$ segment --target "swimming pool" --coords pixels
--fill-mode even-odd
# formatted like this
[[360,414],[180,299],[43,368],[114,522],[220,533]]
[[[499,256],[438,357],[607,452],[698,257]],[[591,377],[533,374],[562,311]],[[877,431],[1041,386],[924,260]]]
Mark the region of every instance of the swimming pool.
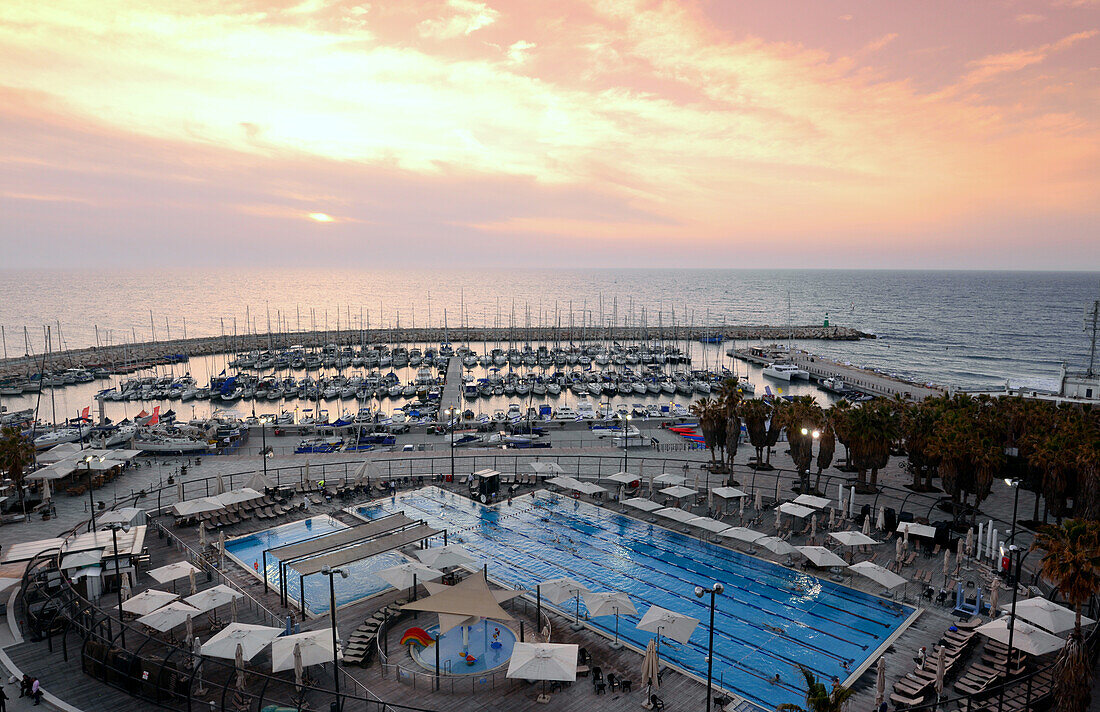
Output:
[[[226,552],[242,566],[258,575],[263,565],[263,551],[347,528],[347,525],[324,514],[226,541]],[[348,578],[335,577],[335,590],[337,607],[358,601],[389,588],[389,584],[373,574],[374,571],[409,561],[406,557],[396,551],[385,553],[342,566],[350,573]],[[327,577],[317,574],[304,578],[306,612],[314,616],[327,613],[330,607],[330,595]],[[264,573],[270,585],[278,589],[280,580],[279,561],[269,553],[266,559],[267,565]],[[290,567],[287,583],[289,600],[300,605],[301,593],[298,574]]]
[[[715,623],[714,683],[770,710],[783,703],[804,703],[803,679],[796,666],[805,666],[826,683],[834,676],[844,680],[909,619],[915,609],[724,548],[596,506],[544,492],[488,507],[431,486],[355,508],[365,518],[404,510],[406,515],[448,530],[450,542],[463,544],[488,564],[491,577],[531,589],[540,581],[568,575],[595,591],[622,591],[630,596],[640,615],[653,604],[702,620],[686,645],[662,637],[661,658],[705,680],[709,600],[694,597],[694,587],[720,581],[726,590],[718,599]],[[642,650],[654,635],[635,629],[640,616],[620,616],[619,639]],[[588,622],[611,635],[614,629],[615,617],[600,617]],[[575,603],[570,599],[559,608],[571,619]],[[782,677],[779,685],[769,682],[777,672]]]
[[[483,620],[477,624],[468,627],[464,640],[462,627],[453,628],[440,638],[440,671],[450,674],[479,674],[498,668],[509,662],[516,640],[515,632],[503,624]],[[417,663],[431,672],[435,673],[435,643],[418,650],[414,645],[411,655]],[[432,626],[425,631],[434,639],[439,626]],[[465,651],[467,656],[461,655]]]

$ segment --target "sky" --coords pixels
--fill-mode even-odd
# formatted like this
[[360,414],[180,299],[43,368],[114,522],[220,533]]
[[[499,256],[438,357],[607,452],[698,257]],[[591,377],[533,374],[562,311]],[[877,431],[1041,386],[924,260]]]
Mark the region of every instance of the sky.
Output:
[[0,16],[0,265],[19,267],[109,265],[620,266],[1050,269],[1100,270],[1100,0],[837,1],[453,0],[82,0],[4,0]]

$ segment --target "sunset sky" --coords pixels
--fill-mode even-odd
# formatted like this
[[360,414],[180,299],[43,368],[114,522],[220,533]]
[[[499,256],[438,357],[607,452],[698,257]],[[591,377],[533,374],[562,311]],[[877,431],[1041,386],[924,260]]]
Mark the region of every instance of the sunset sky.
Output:
[[491,0],[286,0],[4,0],[0,16],[0,264],[14,267],[170,264],[543,266],[870,267],[1100,269],[1100,0],[767,1]]

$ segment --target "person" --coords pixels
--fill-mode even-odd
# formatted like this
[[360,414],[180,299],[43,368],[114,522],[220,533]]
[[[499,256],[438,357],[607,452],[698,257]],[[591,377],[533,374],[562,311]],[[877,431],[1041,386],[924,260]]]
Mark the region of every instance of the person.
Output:
[[6,712],[6,702],[8,698],[5,691],[0,686],[0,712]]
[[779,673],[777,672],[771,680],[771,684],[777,685],[780,684],[781,678]]
[[915,659],[918,666],[923,670],[926,657],[926,647],[922,646],[918,651],[917,655]]
[[31,679],[29,675],[24,674],[20,683],[20,698],[25,697],[30,695]]
[[37,677],[32,679],[31,690],[31,695],[34,701],[34,706],[38,706],[43,693],[40,687],[40,683]]

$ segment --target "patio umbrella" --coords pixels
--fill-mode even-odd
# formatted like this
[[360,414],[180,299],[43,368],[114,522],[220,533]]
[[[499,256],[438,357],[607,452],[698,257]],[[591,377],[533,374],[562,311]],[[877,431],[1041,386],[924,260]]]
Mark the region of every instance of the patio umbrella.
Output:
[[206,527],[203,525],[199,525],[199,534],[198,538],[200,551],[205,550],[206,546]]
[[206,690],[204,687],[201,673],[202,659],[201,650],[202,646],[198,637],[194,637],[192,647],[192,662],[195,673],[195,691],[196,695],[206,695]]
[[579,627],[579,607],[581,595],[590,592],[583,584],[567,577],[545,581],[539,584],[538,588],[542,596],[546,597],[552,604],[559,605],[571,599],[576,598],[574,627]]
[[675,485],[659,490],[659,493],[678,499],[693,495],[697,493],[697,490],[685,486]]
[[573,644],[515,642],[505,677],[515,679],[572,682],[576,680],[579,645]]
[[137,615],[146,615],[178,599],[178,594],[152,589],[148,589],[124,601],[122,607],[125,612]]
[[951,569],[951,554],[950,550],[945,550],[944,552],[943,573],[945,580],[949,577]]
[[717,533],[729,528],[729,524],[707,517],[700,516],[684,521],[689,526],[702,529],[713,533]]
[[194,637],[193,623],[193,619],[191,614],[187,614],[185,622],[186,628],[186,639],[189,640]]
[[272,673],[295,668],[295,648],[299,648],[303,667],[326,663],[332,661],[334,652],[330,628],[326,628],[321,630],[309,631],[288,636],[276,637],[271,644]]
[[293,667],[295,675],[295,685],[300,691],[303,686],[304,668],[303,659],[300,644],[295,643],[293,650]]
[[990,617],[994,616],[999,606],[999,579],[994,578],[991,583],[991,587],[989,603]]
[[817,526],[818,515],[816,513],[811,516],[811,525],[810,540],[816,540]]
[[[1039,656],[1059,650],[1065,645],[1066,641],[1022,620],[1018,616],[1014,624],[1013,647],[1027,654]],[[977,632],[999,642],[1007,645],[1009,634],[1009,616],[1004,616],[978,627]]]
[[190,593],[193,597],[197,592],[197,587],[195,577],[195,572],[194,568],[188,572],[188,576],[190,588]]
[[161,632],[166,632],[185,623],[188,617],[200,614],[198,610],[191,606],[180,601],[175,601],[137,619],[138,622]]
[[830,530],[835,529],[836,525],[836,510],[831,507],[829,509],[829,526],[828,524]]
[[875,545],[881,543],[869,536],[865,533],[853,530],[847,531],[835,532],[829,533],[829,537],[837,541],[842,545],[850,547],[868,545]]
[[639,480],[639,476],[626,472],[619,472],[606,478],[606,480],[623,485],[627,485]]
[[876,691],[875,704],[876,709],[880,707],[885,700],[886,678],[885,674],[886,668],[884,657],[879,657],[877,664]]
[[[1017,602],[1016,613],[1017,619],[1021,619],[1057,635],[1073,629],[1075,617],[1074,611],[1041,597],[1035,597]],[[1082,615],[1082,626],[1088,626],[1094,624],[1095,620]],[[1006,604],[1002,609],[1006,610],[1010,609],[1010,604]]]
[[237,623],[238,614],[237,597],[232,598],[230,603],[231,609],[230,621],[233,623]]
[[824,547],[818,546],[801,546],[795,547],[796,551],[804,556],[817,567],[827,567],[846,566],[847,562],[843,559]]
[[210,612],[245,595],[224,584],[219,584],[203,591],[187,597],[183,601],[202,612]]
[[664,485],[681,485],[686,482],[687,477],[671,473],[663,473],[656,476],[652,479],[653,484]]
[[234,658],[236,673],[236,682],[238,691],[243,693],[245,689],[245,675],[243,649],[242,643],[237,643]]
[[865,516],[863,522],[862,533],[866,536],[870,536],[871,524],[871,520],[870,516]]
[[748,543],[752,543],[766,536],[764,533],[743,527],[731,527],[718,533],[718,536],[742,541]]
[[723,486],[712,488],[713,494],[724,499],[733,499],[735,498],[745,500],[748,496],[748,494],[741,490],[733,487]]
[[165,583],[186,577],[192,572],[199,570],[189,562],[185,561],[180,561],[148,571],[149,575],[159,583]]
[[647,512],[651,512],[663,508],[663,505],[641,497],[633,497],[621,501],[622,505]]
[[883,505],[878,508],[878,514],[876,520],[876,527],[879,531],[883,531],[886,529],[885,522],[885,506]]
[[665,636],[682,643],[687,643],[699,623],[698,619],[653,605],[649,608],[636,626],[640,630],[655,633],[659,636]]
[[182,480],[177,483],[177,497],[178,501],[185,501],[184,492],[184,484]]
[[583,595],[589,617],[601,617],[611,615],[615,615],[615,637],[612,647],[617,649],[621,646],[618,641],[618,619],[620,614],[629,615],[637,615],[637,610],[627,595],[619,592],[591,592]]
[[400,589],[410,588],[414,585],[414,581],[420,583],[437,579],[442,577],[442,572],[420,563],[410,562],[375,571],[374,574],[395,588]]
[[943,691],[945,671],[945,648],[941,645],[939,648],[937,655],[936,671],[935,688],[937,695],[942,695]]
[[641,675],[643,684],[647,686],[647,697],[659,688],[660,682],[659,673],[660,667],[654,639],[650,639],[643,657]]
[[880,584],[887,589],[892,589],[900,585],[907,583],[907,579],[896,574],[883,567],[868,561],[850,565],[848,568],[853,571]]
[[753,542],[754,546],[759,546],[768,550],[777,555],[787,555],[795,553],[796,549],[786,541],[774,536],[765,536]]
[[216,475],[216,495],[222,494],[226,492],[226,488],[221,474]]
[[758,513],[763,507],[763,503],[762,492],[757,492],[755,497],[754,508]]

